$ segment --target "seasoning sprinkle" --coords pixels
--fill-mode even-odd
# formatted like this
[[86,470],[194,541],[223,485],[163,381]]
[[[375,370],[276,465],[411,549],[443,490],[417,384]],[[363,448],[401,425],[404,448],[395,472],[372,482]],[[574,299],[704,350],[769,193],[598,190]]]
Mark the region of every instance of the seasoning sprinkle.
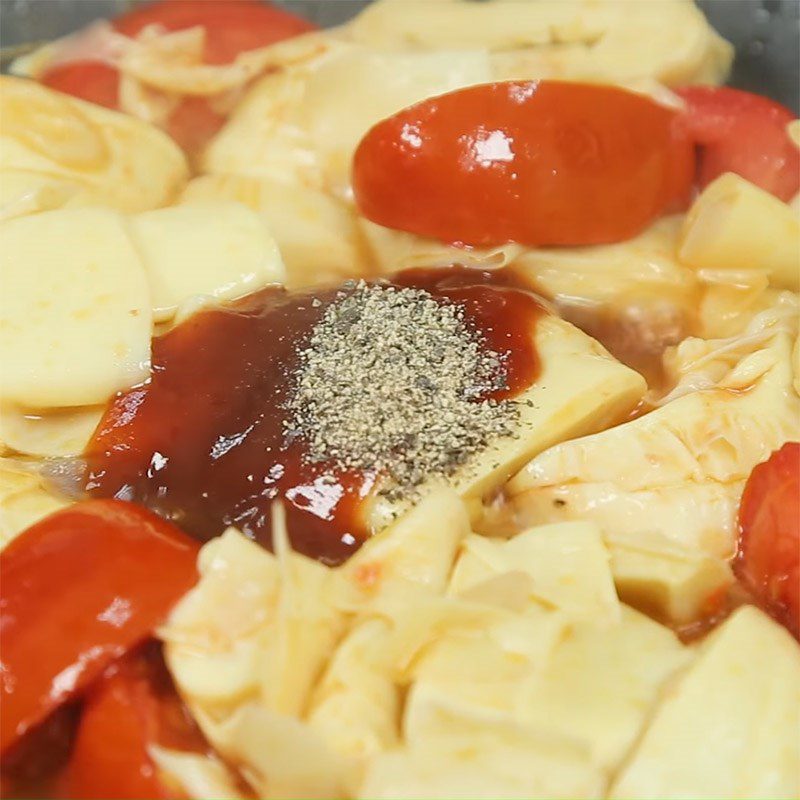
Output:
[[506,387],[506,355],[488,349],[481,334],[469,326],[461,305],[437,298],[423,290],[362,282],[346,285],[315,326],[305,347],[298,353],[298,366],[287,405],[288,415],[284,430],[287,440],[304,439],[309,462],[328,462],[339,468],[381,472],[392,478],[385,493],[394,499],[407,495],[431,475],[448,476],[496,437],[511,435],[518,417],[516,402],[490,399],[491,393]]

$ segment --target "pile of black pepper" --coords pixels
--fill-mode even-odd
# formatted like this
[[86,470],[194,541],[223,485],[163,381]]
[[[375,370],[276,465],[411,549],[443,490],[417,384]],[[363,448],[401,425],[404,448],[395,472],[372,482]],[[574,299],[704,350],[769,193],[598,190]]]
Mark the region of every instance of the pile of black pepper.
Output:
[[461,305],[434,297],[424,290],[361,282],[344,287],[324,313],[298,356],[298,365],[287,407],[286,435],[289,440],[303,439],[309,462],[327,462],[339,468],[382,473],[391,479],[385,493],[394,498],[405,496],[431,476],[448,476],[495,438],[512,434],[519,413],[514,401],[489,399],[492,393],[506,386],[505,355],[489,349],[480,333],[468,325]]

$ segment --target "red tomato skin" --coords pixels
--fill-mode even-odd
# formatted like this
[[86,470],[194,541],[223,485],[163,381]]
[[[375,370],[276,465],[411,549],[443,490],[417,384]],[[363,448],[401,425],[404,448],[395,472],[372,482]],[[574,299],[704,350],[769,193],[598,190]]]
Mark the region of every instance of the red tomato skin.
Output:
[[80,61],[56,66],[46,71],[40,78],[40,82],[52,89],[65,93],[83,100],[116,110],[118,106],[119,74],[115,68],[98,61]]
[[255,0],[166,0],[138,8],[114,20],[114,27],[121,33],[133,38],[148,25],[157,25],[170,32],[202,25],[206,31],[204,62],[211,64],[222,64],[232,62],[239,53],[259,48],[293,36],[317,29],[316,25],[304,18],[268,3]]
[[[50,88],[114,110],[118,110],[119,74],[117,70],[101,62],[83,61],[59,66],[47,71],[40,79],[42,83]],[[210,140],[224,125],[227,117],[214,111],[205,98],[185,96],[179,103],[166,122],[166,131],[185,152],[194,155],[199,154]]]
[[373,222],[441,240],[476,245],[494,245],[512,241],[530,245],[583,245],[613,242],[634,236],[664,212],[687,206],[695,167],[692,145],[676,123],[679,115],[645,97],[613,87],[563,82],[544,81],[496,83],[471,87],[427,100],[375,125],[364,137],[354,157],[353,186],[361,211]]
[[738,520],[740,533],[738,550],[734,565],[736,575],[763,608],[789,629],[796,637],[800,638],[800,443],[790,442],[771,455],[769,459],[754,468],[746,484],[741,501]]
[[211,139],[225,125],[226,117],[214,111],[205,98],[185,96],[167,121],[166,131],[185,152],[195,156],[200,154]]
[[[133,37],[152,24],[170,32],[201,26],[206,30],[204,62],[210,64],[229,64],[242,52],[259,48],[316,29],[315,25],[307,20],[268,3],[251,0],[164,0],[164,2],[145,5],[115,19],[112,26],[122,34]],[[39,76],[40,82],[51,88],[114,110],[118,110],[119,74],[115,68],[100,61],[87,60],[54,66]],[[208,142],[223,127],[226,117],[214,111],[204,97],[185,97],[167,121],[166,130],[179,145],[191,155],[199,154]]]
[[123,667],[100,679],[88,695],[68,766],[59,783],[60,794],[73,800],[134,800],[178,797],[176,793],[170,791],[158,777],[157,770],[147,751],[148,744],[157,742],[157,702],[146,679]]
[[116,500],[91,500],[58,511],[21,533],[0,555],[0,657],[2,661],[2,716],[0,720],[0,752],[5,750],[60,705],[79,694],[116,659],[146,638],[179,598],[196,582],[197,543],[167,522],[143,508]]
[[182,795],[161,777],[149,753],[149,747],[155,744],[182,752],[209,753],[208,745],[176,692],[158,646],[152,642],[112,665],[87,693],[78,730],[71,751],[69,762],[57,781],[57,795],[75,800],[88,800],[156,798],[174,798]]
[[786,202],[800,190],[800,151],[788,136],[786,126],[796,117],[791,110],[765,97],[728,87],[693,86],[676,90],[686,103],[685,125],[688,133],[699,147],[698,184],[702,188],[724,172],[734,172]]

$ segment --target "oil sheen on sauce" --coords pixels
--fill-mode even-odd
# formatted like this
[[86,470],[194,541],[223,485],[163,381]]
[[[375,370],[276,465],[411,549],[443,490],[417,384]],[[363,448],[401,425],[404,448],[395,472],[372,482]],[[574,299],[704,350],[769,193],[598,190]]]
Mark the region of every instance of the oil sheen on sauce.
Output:
[[[307,463],[302,440],[285,441],[283,422],[298,353],[328,305],[337,299],[337,288],[296,293],[270,288],[228,305],[199,312],[153,342],[151,380],[121,395],[111,404],[85,454],[88,466],[86,489],[89,495],[120,498],[147,506],[203,541],[233,526],[266,547],[271,547],[271,505],[280,498],[284,503],[292,546],[298,551],[329,564],[342,563],[369,536],[368,501],[381,477],[375,474],[346,472],[324,463]],[[532,384],[540,368],[532,334],[542,306],[508,274],[455,267],[401,272],[390,281],[395,285],[425,289],[435,297],[462,304],[467,322],[481,332],[489,348],[507,353],[507,387],[493,395],[497,399],[514,396]]]

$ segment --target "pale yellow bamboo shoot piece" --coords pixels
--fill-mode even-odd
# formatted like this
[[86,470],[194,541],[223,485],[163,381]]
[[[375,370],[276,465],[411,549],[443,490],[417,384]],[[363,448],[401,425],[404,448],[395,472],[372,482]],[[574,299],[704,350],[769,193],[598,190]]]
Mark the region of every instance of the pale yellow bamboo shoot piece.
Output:
[[774,286],[796,290],[800,289],[800,220],[789,206],[765,191],[732,173],[726,173],[711,183],[697,199],[688,214],[681,235],[678,255],[682,262],[697,269],[765,270]]

